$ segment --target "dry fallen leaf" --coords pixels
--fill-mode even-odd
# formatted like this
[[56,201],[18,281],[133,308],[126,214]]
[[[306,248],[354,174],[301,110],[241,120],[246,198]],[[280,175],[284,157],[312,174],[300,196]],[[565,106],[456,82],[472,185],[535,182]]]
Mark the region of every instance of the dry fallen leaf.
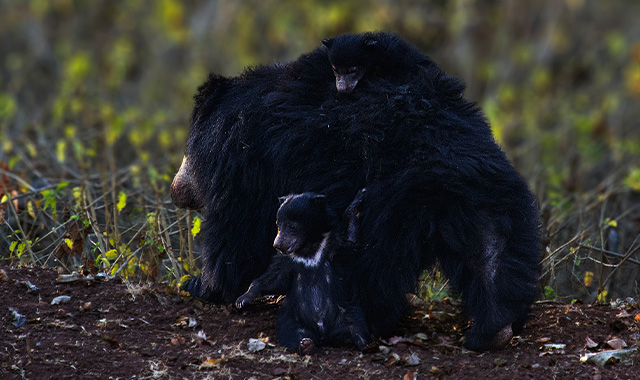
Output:
[[590,353],[583,355],[580,359],[581,362],[585,363],[593,363],[602,366],[609,363],[615,363],[619,362],[626,363],[630,363],[633,361],[632,359],[638,348],[631,348],[633,349],[618,350],[604,351],[597,353]]
[[494,365],[497,367],[501,367],[507,364],[507,360],[502,358],[495,358],[494,361]]
[[385,362],[384,364],[386,367],[390,367],[393,366],[400,361],[400,358],[398,354],[393,352]]
[[262,350],[266,347],[266,343],[261,340],[253,338],[250,338],[248,343],[247,345],[247,349],[251,352],[257,352]]
[[389,339],[389,344],[393,346],[399,343],[413,343],[414,339],[412,338],[402,337],[398,336],[394,336]]
[[83,279],[83,276],[79,273],[74,271],[70,274],[60,274],[56,280],[56,283],[66,283],[79,281]]
[[407,366],[415,366],[419,365],[421,361],[419,357],[414,353],[411,353],[411,354],[404,357],[403,360],[404,364]]
[[590,338],[591,337],[586,337],[586,347],[590,349],[595,348],[598,346],[598,343],[597,343]]
[[629,317],[632,315],[630,314],[625,310],[622,311],[622,312],[616,315],[616,317],[620,318],[624,318]]
[[202,345],[206,343],[213,346],[216,342],[209,340],[205,332],[203,331],[199,331],[198,333],[194,334],[191,336],[194,342],[199,345]]
[[640,322],[640,313],[638,313],[634,318],[635,321]]
[[616,350],[619,350],[627,347],[627,345],[625,341],[621,339],[617,338],[615,338],[608,341],[607,340],[607,345]]
[[546,344],[540,349],[549,350],[562,350],[567,346],[564,344]]
[[171,343],[174,345],[180,345],[184,344],[186,340],[185,339],[184,337],[176,337],[171,339]]
[[190,319],[186,316],[183,315],[179,317],[178,320],[173,326],[178,327],[183,327],[188,326],[189,320]]
[[200,370],[209,369],[211,369],[217,367],[218,364],[215,359],[207,359],[201,363],[199,367]]
[[403,380],[417,380],[417,372],[410,370],[408,370],[406,374],[403,376]]

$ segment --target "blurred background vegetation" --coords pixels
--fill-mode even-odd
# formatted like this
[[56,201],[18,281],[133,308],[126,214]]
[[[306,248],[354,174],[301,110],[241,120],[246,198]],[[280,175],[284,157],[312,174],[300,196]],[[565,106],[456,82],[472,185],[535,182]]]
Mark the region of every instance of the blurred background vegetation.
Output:
[[[539,298],[593,302],[640,295],[640,30],[638,1],[555,0],[539,1],[302,0],[122,1],[100,0],[0,0],[0,264],[28,263],[175,284],[184,274],[198,274],[200,217],[195,213],[177,209],[170,203],[169,184],[181,161],[195,89],[210,71],[236,76],[247,66],[291,60],[317,47],[321,39],[343,33],[376,30],[396,31],[440,64],[448,73],[463,78],[468,86],[466,96],[482,105],[501,145],[537,195],[543,212],[545,249]],[[438,272],[420,282],[419,294],[427,299],[444,293]]]

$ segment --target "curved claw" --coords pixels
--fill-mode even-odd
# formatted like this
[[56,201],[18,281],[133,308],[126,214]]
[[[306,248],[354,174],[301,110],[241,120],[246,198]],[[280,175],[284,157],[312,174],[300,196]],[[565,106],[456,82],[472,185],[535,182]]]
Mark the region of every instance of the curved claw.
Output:
[[246,302],[246,301],[243,296],[240,296],[234,303],[236,308],[238,309],[242,309],[244,306]]

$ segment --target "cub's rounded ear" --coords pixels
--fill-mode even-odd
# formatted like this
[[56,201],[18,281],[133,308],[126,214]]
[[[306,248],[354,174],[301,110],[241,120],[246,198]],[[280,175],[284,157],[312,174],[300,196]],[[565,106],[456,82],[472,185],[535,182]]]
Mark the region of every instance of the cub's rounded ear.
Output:
[[333,39],[324,39],[323,38],[322,43],[326,48],[331,48],[333,41]]
[[283,196],[278,198],[279,202],[280,206],[281,205],[289,198],[287,196]]
[[369,47],[373,47],[377,45],[378,44],[378,40],[370,38],[369,38],[364,41],[365,46]]
[[323,205],[326,203],[326,196],[321,194],[315,194],[312,199],[316,204]]

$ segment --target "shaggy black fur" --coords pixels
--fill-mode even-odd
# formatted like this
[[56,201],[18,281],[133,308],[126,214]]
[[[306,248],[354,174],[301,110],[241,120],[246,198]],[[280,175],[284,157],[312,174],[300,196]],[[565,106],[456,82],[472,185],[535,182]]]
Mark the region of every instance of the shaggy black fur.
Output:
[[273,245],[282,254],[276,255],[266,272],[252,283],[248,291],[236,300],[235,305],[240,308],[260,294],[286,294],[287,296],[281,309],[276,328],[279,343],[303,354],[311,353],[315,347],[353,342],[359,350],[367,350],[375,346],[371,338],[362,310],[356,305],[347,303],[347,293],[344,287],[345,269],[341,262],[352,260],[357,253],[358,242],[352,239],[358,232],[361,215],[362,195],[361,191],[345,213],[346,228],[340,227],[337,219],[326,206],[326,197],[311,193],[295,194],[284,197],[277,213],[278,233]]
[[[330,209],[343,210],[361,187],[367,187],[367,203],[363,211],[362,228],[363,252],[358,258],[347,285],[353,300],[362,307],[372,333],[384,336],[392,332],[405,307],[405,293],[413,291],[420,272],[438,262],[454,286],[461,292],[472,323],[465,345],[474,350],[492,348],[505,342],[495,338],[511,326],[517,333],[535,296],[540,254],[539,215],[535,199],[495,141],[480,108],[462,97],[463,83],[445,74],[437,65],[396,36],[383,33],[369,33],[365,38],[378,38],[380,52],[389,52],[381,62],[407,68],[407,74],[372,69],[350,94],[338,93],[327,51],[323,46],[288,64],[251,68],[235,79],[212,75],[198,90],[183,164],[172,185],[172,193],[177,206],[200,208],[206,220],[203,229],[205,254],[202,275],[189,283],[187,289],[196,296],[213,301],[232,301],[266,270],[272,256],[275,227],[263,221],[274,219],[280,194],[311,192],[326,194]],[[364,35],[348,35],[344,46],[353,46]],[[393,51],[411,51],[406,56]]]
[[364,78],[380,78],[397,83],[408,83],[419,77],[421,68],[431,63],[428,57],[421,54],[419,50],[393,35],[378,33],[365,33],[357,35],[349,34],[321,41],[327,49],[327,53],[336,79],[336,89],[340,92],[348,93],[354,90],[358,82]]

